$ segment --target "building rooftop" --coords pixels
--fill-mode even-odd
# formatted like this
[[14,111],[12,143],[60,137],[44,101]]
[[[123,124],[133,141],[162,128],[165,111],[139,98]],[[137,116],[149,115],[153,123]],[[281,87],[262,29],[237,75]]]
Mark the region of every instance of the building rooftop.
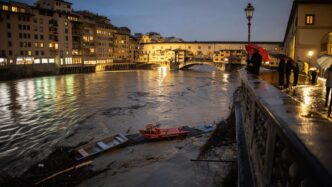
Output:
[[54,1],[64,2],[62,3],[72,4],[72,3],[67,1],[61,0],[56,0]]
[[[177,43],[179,44],[184,43],[201,44],[210,44],[208,43],[217,44],[245,44],[249,42],[245,41],[184,41],[182,42],[158,42],[144,43],[147,44],[173,44]],[[250,43],[257,44],[270,44],[283,45],[283,42],[281,41],[255,41]]]
[[[53,0],[55,1],[62,2],[68,4],[72,5],[71,4],[73,3],[67,1],[61,0]],[[40,0],[37,0],[36,3],[38,4]]]

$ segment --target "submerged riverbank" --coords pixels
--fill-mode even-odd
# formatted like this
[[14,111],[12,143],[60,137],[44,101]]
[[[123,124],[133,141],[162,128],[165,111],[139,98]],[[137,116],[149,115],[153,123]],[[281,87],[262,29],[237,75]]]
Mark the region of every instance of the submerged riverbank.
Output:
[[[70,153],[71,148],[58,148],[50,155],[47,158],[33,166],[20,177],[7,184],[11,186],[82,186],[203,186],[218,186],[222,184],[229,186],[236,186],[236,155],[234,113],[232,115],[225,121],[220,122],[214,132],[190,137],[183,139],[178,139],[155,142],[148,142],[138,145],[128,146],[110,151],[88,160],[79,162],[75,161]],[[70,170],[68,168],[84,164],[84,166]]]
[[170,72],[162,68],[152,71],[147,70],[133,71],[102,72],[91,74],[79,74],[18,80],[0,83],[1,90],[0,94],[1,102],[0,132],[1,146],[0,162],[2,169],[14,177],[20,176],[31,166],[39,163],[58,147],[73,147],[117,133],[130,134],[135,133],[149,123],[159,123],[163,127],[195,126],[201,124],[213,124],[228,117],[231,109],[233,93],[239,84],[236,72],[223,72],[212,69],[199,67],[199,70]]

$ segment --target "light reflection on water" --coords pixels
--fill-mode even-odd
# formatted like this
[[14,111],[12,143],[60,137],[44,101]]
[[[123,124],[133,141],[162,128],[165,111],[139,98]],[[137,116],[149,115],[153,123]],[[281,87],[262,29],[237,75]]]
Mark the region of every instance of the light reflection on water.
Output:
[[0,167],[8,171],[16,174],[18,168],[27,167],[49,154],[56,144],[75,128],[92,116],[103,116],[93,122],[95,126],[102,125],[111,130],[108,132],[122,132],[131,127],[136,130],[142,127],[148,122],[156,121],[169,126],[173,125],[177,126],[195,124],[210,120],[210,122],[224,118],[227,113],[224,109],[230,106],[232,94],[238,84],[236,75],[213,71],[186,71],[170,72],[165,68],[161,68],[156,71],[135,71],[113,72],[103,72],[92,74],[82,74],[44,77],[4,82],[0,83]]

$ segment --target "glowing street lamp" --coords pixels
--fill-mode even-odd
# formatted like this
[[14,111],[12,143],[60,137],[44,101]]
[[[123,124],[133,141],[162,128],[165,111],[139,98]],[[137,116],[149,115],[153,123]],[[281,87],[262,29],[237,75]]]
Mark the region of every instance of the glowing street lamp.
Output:
[[250,43],[250,34],[251,20],[253,16],[254,8],[251,4],[252,3],[248,3],[247,7],[244,9],[246,14],[246,16],[248,20],[248,43]]

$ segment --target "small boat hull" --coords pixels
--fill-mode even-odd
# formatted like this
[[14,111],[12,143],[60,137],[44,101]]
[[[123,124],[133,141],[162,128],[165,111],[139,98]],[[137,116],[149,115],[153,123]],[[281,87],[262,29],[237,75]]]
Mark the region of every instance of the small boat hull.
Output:
[[206,133],[211,132],[215,130],[215,127],[211,125],[199,125],[195,127],[194,128],[202,132]]
[[184,136],[185,136],[190,132],[177,128],[166,128],[164,129],[156,128],[153,131],[149,130],[140,130],[140,132],[144,137],[146,139],[151,140],[155,140],[169,138]]
[[75,149],[76,154],[75,157],[76,160],[80,160],[85,159],[89,157],[91,157],[102,152],[104,152],[120,146],[128,142],[128,138],[121,134],[117,134],[97,141],[95,142],[83,145]]

